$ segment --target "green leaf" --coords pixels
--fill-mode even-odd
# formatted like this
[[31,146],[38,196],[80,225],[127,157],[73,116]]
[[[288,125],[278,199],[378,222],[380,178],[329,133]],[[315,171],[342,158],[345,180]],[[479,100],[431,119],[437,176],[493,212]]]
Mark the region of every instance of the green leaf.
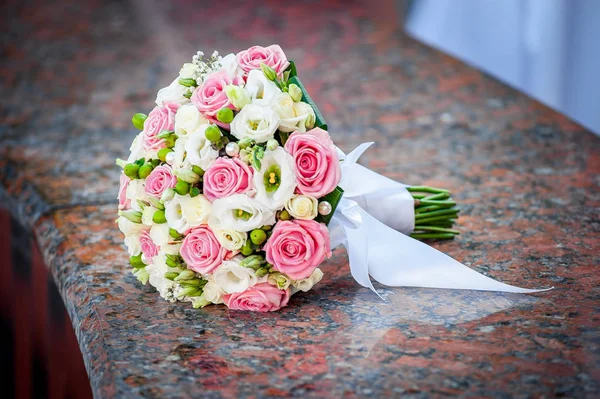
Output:
[[332,208],[331,214],[326,215],[322,215],[320,214],[314,219],[318,222],[324,223],[324,224],[328,225],[339,203],[343,196],[344,190],[338,186],[330,193],[319,199],[319,202],[326,201],[330,203]]
[[302,101],[308,103],[313,109],[315,113],[316,119],[315,126],[320,128],[324,130],[328,130],[327,125],[323,116],[314,102],[308,93],[306,89],[300,80],[297,76],[294,76],[289,79],[289,84],[296,84],[302,91]]
[[286,68],[285,72],[288,72],[289,70],[289,78],[287,80],[292,77],[298,76],[297,75],[297,70],[294,61],[289,60],[290,65]]
[[136,164],[140,167],[144,165],[145,161],[145,158],[141,158],[137,160],[136,159],[135,164]]
[[190,195],[192,198],[198,196],[200,193],[200,191],[198,187],[192,187],[190,190]]

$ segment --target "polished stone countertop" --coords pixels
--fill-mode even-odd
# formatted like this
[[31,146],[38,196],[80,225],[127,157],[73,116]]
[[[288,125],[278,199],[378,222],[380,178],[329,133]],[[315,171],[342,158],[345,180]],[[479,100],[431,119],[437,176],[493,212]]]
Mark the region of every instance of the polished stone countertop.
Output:
[[[598,395],[600,375],[600,139],[563,116],[461,62],[400,34],[396,16],[377,2],[265,2],[259,7],[250,3],[220,1],[208,6],[186,1],[28,2],[9,0],[0,4],[0,200],[36,237],[71,317],[96,397],[408,397],[421,398],[457,395],[472,397],[593,397]],[[325,280],[309,293],[296,295],[287,308],[270,314],[240,313],[215,305],[196,311],[187,305],[166,303],[149,287],[142,287],[130,272],[121,234],[114,225],[119,171],[113,160],[124,155],[136,132],[130,123],[131,114],[151,110],[156,91],[170,82],[180,67],[196,50],[229,52],[277,41],[297,64],[303,81],[327,119],[333,140],[346,151],[365,141],[377,142],[361,159],[370,168],[405,183],[435,185],[452,189],[462,208],[458,239],[433,245],[481,273],[510,284],[528,287],[557,287],[549,292],[527,295],[467,291],[380,287],[387,303],[353,281],[343,249],[324,265]]]

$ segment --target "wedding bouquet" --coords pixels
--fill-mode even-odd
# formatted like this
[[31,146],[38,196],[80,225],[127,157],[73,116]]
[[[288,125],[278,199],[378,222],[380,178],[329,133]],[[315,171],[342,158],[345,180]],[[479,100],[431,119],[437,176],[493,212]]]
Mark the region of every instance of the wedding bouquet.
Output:
[[[459,232],[451,228],[458,213],[448,191],[427,187],[409,187],[386,178],[355,163],[369,144],[364,144],[346,156],[330,139],[325,121],[297,76],[295,67],[277,44],[267,47],[254,46],[246,50],[222,57],[216,52],[209,57],[198,51],[191,63],[184,64],[175,80],[157,93],[156,106],[148,115],[135,114],[131,122],[142,131],[131,144],[129,159],[116,161],[124,169],[120,180],[118,225],[124,235],[134,275],[144,284],[150,282],[165,300],[191,302],[194,307],[223,303],[231,309],[262,311],[273,311],[287,305],[291,294],[309,291],[324,276],[319,267],[330,255],[333,247],[342,244],[348,249],[352,274],[361,285],[373,288],[369,276],[389,285],[432,286],[418,281],[418,275],[406,270],[389,268],[389,263],[404,260],[412,267],[411,251],[420,254],[417,265],[427,258],[422,251],[436,251],[396,231],[410,234],[416,238],[450,238]],[[401,259],[394,255],[400,240],[411,240],[410,250],[403,249]],[[444,271],[437,286],[448,286]],[[398,277],[399,272],[407,275],[408,280]]]

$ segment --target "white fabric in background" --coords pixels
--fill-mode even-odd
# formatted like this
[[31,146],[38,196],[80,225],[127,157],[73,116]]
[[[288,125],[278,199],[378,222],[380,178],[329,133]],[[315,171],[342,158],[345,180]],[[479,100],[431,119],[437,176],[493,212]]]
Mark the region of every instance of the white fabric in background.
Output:
[[594,0],[415,0],[408,16],[406,29],[414,37],[442,50],[495,76],[499,79],[560,111],[596,133],[600,134],[600,103],[598,99],[600,90],[600,1]]

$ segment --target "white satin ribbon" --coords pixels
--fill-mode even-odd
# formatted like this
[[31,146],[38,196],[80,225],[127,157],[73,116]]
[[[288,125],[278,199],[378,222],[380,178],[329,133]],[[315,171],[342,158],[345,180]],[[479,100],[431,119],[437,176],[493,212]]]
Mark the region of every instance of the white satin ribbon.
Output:
[[346,156],[338,149],[342,163],[342,179],[339,186],[344,190],[344,196],[338,205],[329,225],[332,248],[342,245],[346,246],[352,275],[359,284],[372,290],[378,295],[371,281],[370,276],[382,284],[389,286],[398,286],[495,291],[519,293],[532,293],[546,290],[525,289],[498,282],[473,270],[441,252],[423,243],[408,236],[414,230],[414,200],[404,185],[376,173],[356,163],[359,157],[372,143],[363,143]]

